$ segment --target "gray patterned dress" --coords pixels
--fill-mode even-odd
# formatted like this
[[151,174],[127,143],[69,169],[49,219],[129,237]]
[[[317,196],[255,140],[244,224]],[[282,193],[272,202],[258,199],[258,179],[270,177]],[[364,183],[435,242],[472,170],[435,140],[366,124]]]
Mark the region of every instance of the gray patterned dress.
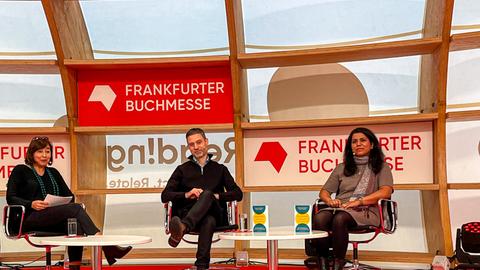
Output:
[[[357,171],[354,175],[347,177],[343,174],[344,168],[344,164],[340,163],[334,170],[329,177],[322,189],[326,190],[330,193],[339,193],[334,197],[340,200],[344,203],[348,202],[361,178],[363,171],[367,165],[357,165]],[[358,225],[379,225],[380,221],[378,207],[375,205],[371,205],[367,207],[363,207],[347,209],[342,209],[326,208],[319,210],[322,211],[328,210],[331,211],[346,211],[352,215]],[[377,191],[382,186],[389,186],[393,187],[393,179],[390,167],[384,161],[382,168],[379,173],[375,175],[375,181],[373,184],[373,191]]]

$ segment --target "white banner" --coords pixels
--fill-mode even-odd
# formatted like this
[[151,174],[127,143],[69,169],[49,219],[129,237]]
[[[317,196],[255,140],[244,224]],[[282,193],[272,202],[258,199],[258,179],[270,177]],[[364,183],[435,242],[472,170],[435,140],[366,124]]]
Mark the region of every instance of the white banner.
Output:
[[[2,135],[0,142],[0,190],[6,190],[6,184],[11,172],[16,165],[21,164],[25,164],[24,162],[29,143],[34,135]],[[58,169],[67,184],[70,185],[70,147],[69,140],[67,135],[50,135],[48,136],[53,146],[52,152],[53,160],[53,164],[52,166]]]
[[[252,130],[246,130],[244,135],[245,157],[245,186],[287,186],[310,185],[322,185],[336,166],[343,161],[343,152],[348,135],[355,127],[349,126],[337,127],[308,128],[298,129]],[[377,136],[386,157],[386,161],[392,169],[395,184],[433,183],[432,143],[432,124],[427,122],[414,123],[379,125],[368,126]]]
[[447,175],[449,183],[480,183],[480,121],[466,121],[464,122],[451,122],[447,123],[447,149]]

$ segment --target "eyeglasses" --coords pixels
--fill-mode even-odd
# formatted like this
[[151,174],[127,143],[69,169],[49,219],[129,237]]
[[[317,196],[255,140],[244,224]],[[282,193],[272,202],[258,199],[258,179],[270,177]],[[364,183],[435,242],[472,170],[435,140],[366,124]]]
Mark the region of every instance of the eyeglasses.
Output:
[[36,136],[38,137],[34,137],[33,136],[32,141],[41,140],[49,140],[49,138],[44,136]]

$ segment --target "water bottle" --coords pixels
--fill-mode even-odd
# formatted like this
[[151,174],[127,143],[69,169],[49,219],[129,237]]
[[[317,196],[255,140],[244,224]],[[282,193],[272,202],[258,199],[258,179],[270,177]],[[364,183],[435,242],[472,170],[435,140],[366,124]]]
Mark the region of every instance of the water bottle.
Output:
[[240,231],[248,231],[248,221],[247,214],[244,213],[240,218]]

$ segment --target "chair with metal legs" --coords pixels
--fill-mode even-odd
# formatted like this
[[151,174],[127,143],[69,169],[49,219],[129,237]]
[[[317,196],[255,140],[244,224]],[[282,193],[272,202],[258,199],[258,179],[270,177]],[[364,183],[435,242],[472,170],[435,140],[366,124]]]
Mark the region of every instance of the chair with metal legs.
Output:
[[[358,226],[350,230],[349,229],[349,234],[365,234],[372,233],[371,237],[365,240],[350,240],[349,243],[351,243],[353,247],[352,265],[349,269],[379,269],[374,267],[362,264],[360,264],[358,256],[358,245],[371,242],[381,233],[388,234],[394,233],[397,227],[398,217],[398,213],[397,204],[395,201],[387,199],[383,199],[378,201],[378,205],[380,216],[380,222],[379,226],[370,225]],[[316,214],[325,204],[320,200],[318,198],[313,207],[313,213]]]
[[[227,203],[227,208],[224,213],[228,218],[228,224],[221,224],[216,227],[214,231],[217,232],[225,232],[238,230],[239,226],[238,227],[239,221],[238,208],[237,201],[231,201]],[[165,227],[165,232],[168,236],[170,234],[169,227],[170,221],[172,217],[172,202],[167,202],[169,203],[164,203],[165,213],[165,219],[164,223]],[[197,240],[190,240],[186,234],[182,239],[182,240],[190,244],[198,244]],[[228,270],[233,270],[239,268],[229,267],[222,267],[218,269]],[[197,235],[200,233],[196,231],[189,231],[187,235]],[[212,241],[213,244],[217,242],[221,240],[217,235]],[[216,267],[211,267],[208,269],[217,269]],[[195,268],[188,268],[184,270],[191,270]]]
[[51,248],[56,246],[48,245],[42,245],[32,242],[30,238],[33,237],[38,237],[55,236],[64,235],[64,233],[60,233],[37,231],[31,231],[25,232],[23,229],[23,223],[25,215],[25,207],[22,205],[8,205],[4,207],[3,218],[3,225],[5,234],[7,238],[15,240],[20,239],[24,239],[31,245],[38,248],[45,248],[45,270],[51,270]]

